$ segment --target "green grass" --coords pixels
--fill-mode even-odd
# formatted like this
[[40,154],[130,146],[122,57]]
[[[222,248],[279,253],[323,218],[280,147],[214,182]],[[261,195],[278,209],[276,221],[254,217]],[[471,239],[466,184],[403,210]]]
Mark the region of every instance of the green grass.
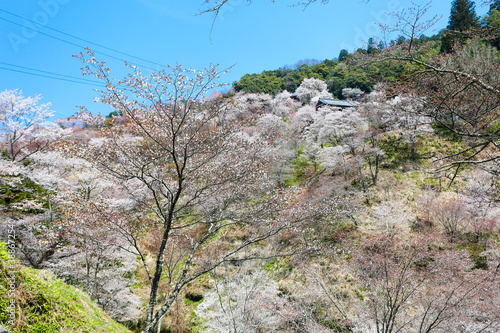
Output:
[[304,155],[304,149],[300,147],[297,151],[297,157],[291,162],[290,166],[292,171],[290,175],[284,181],[287,187],[297,186],[304,180],[311,176],[311,170],[306,169],[314,169],[314,173],[315,172],[321,171],[322,168],[313,160],[307,159]]
[[471,269],[488,269],[488,262],[486,257],[480,254],[486,250],[485,246],[472,237],[471,238],[460,244],[455,248],[458,250],[466,249],[469,253],[471,261],[475,264]]
[[[113,332],[126,333],[131,332],[120,324],[111,319],[108,315],[93,302],[88,295],[74,287],[67,285],[61,280],[54,277],[52,273],[42,270],[37,270],[25,267],[17,263],[14,270],[15,276],[16,319],[14,325],[9,325],[8,320],[9,313],[7,307],[10,298],[8,294],[10,290],[7,279],[11,276],[6,261],[2,260],[0,264],[0,323],[12,333],[84,333]],[[0,256],[3,260],[8,256],[4,242],[0,242]]]
[[300,184],[303,179],[305,168],[311,165],[308,160],[307,161],[304,157],[298,156],[292,163],[291,167],[293,171],[293,173],[289,178],[285,179],[285,183],[287,187],[295,186],[299,184]]

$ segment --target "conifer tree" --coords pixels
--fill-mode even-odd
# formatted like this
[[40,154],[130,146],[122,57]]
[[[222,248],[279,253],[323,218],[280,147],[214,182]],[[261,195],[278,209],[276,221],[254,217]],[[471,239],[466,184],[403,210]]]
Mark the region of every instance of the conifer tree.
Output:
[[349,52],[347,50],[343,49],[342,49],[339,54],[338,59],[339,61],[343,61],[347,60],[348,56],[349,56]]
[[450,30],[461,31],[465,31],[472,27],[479,27],[478,18],[475,12],[475,6],[474,1],[468,0],[454,0],[452,4],[448,28]]
[[500,0],[496,0],[491,2],[489,11],[486,15],[483,20],[483,26],[489,30],[490,36],[488,43],[500,50]]
[[479,20],[476,14],[474,1],[468,0],[453,0],[450,15],[449,23],[447,27],[448,33],[442,38],[441,53],[449,53],[453,50],[453,46],[456,42],[463,43],[465,40],[465,36],[460,32],[465,32],[472,28],[476,28],[479,27]]
[[377,50],[374,46],[374,42],[373,38],[371,38],[368,40],[367,53],[368,54],[372,54],[376,53]]

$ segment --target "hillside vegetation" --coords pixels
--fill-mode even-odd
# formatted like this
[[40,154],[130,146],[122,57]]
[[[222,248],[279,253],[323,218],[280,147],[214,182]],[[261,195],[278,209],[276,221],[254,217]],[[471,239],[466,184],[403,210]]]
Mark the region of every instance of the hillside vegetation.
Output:
[[[401,79],[405,73],[405,64],[390,61],[386,61],[366,63],[366,57],[377,55],[384,49],[383,43],[374,47],[372,39],[366,49],[358,49],[355,53],[349,54],[346,50],[342,50],[337,58],[320,61],[308,59],[300,61],[291,66],[287,66],[274,70],[264,71],[259,74],[245,74],[240,80],[235,82],[233,88],[237,92],[275,94],[285,90],[292,93],[296,90],[305,78],[315,78],[326,82],[328,91],[336,98],[341,99],[345,98],[342,94],[342,88],[357,88],[366,93],[373,91],[375,83],[382,81],[393,82]],[[436,35],[429,38],[422,35],[416,42],[417,45],[425,44],[430,53],[438,52],[441,46],[440,35]],[[401,39],[394,43],[403,44],[405,39]]]
[[[0,312],[0,321],[2,325],[10,328],[12,333],[47,333],[62,332],[73,333],[86,332],[90,333],[105,332],[118,332],[125,333],[130,331],[110,318],[88,295],[73,286],[69,286],[48,271],[24,267],[16,260],[15,266],[11,269],[7,264],[10,258],[4,242],[0,242],[0,282],[0,297],[1,301]],[[12,271],[15,275],[15,295],[16,305],[15,309],[16,317],[14,326],[6,325],[10,317],[10,312],[8,308],[10,298],[9,293],[11,289],[9,283]]]
[[[46,123],[50,110],[16,91],[1,92],[0,104],[7,120],[2,122],[4,148],[0,164],[0,236],[16,246],[15,323],[9,322],[9,256],[1,242],[0,323],[14,332],[129,332],[211,332],[498,332],[500,328],[500,209],[499,203],[500,59],[492,33],[495,9],[491,10],[482,31],[478,19],[459,34],[452,24],[443,34],[430,38],[420,37],[431,21],[419,22],[428,5],[416,5],[399,16],[398,33],[407,36],[351,53],[342,52],[338,59],[245,76],[226,94],[215,92],[221,74],[215,66],[202,71],[177,67],[145,75],[133,66],[130,74],[118,82],[89,48],[79,56],[86,74],[104,81],[106,85],[96,99],[116,110],[106,117],[83,111],[58,125]],[[22,118],[34,119],[29,127],[14,120]]]

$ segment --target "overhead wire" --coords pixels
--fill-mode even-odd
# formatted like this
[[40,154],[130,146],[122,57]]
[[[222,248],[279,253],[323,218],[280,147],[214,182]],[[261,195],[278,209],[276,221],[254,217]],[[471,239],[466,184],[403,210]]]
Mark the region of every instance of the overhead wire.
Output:
[[0,69],[6,70],[14,72],[22,73],[30,75],[48,78],[64,81],[69,82],[84,84],[95,86],[97,85],[100,86],[104,87],[105,85],[101,83],[92,83],[79,81],[71,79],[55,77],[52,76],[35,73],[28,72],[20,70],[10,68],[2,67],[0,65]]
[[[132,58],[139,60],[159,66],[164,67],[169,67],[153,61],[152,61],[139,57],[105,46],[76,36],[54,28],[52,28],[46,25],[33,21],[21,16],[2,9],[0,11],[27,21],[64,35],[84,42],[115,52],[126,56]],[[122,60],[124,59],[119,59]]]
[[[18,68],[20,69],[9,68],[0,66],[0,70],[5,70],[35,76],[68,82],[105,87],[104,83],[99,83],[101,82],[70,76],[22,66],[0,62],[1,66],[2,65]],[[0,9],[0,12],[3,12],[39,26],[53,31],[66,36],[122,55],[147,63],[162,67],[167,69],[168,66],[123,52],[73,35],[65,32],[28,19],[19,15]],[[2,17],[0,19],[7,22],[38,33],[40,34],[67,44],[83,49],[85,46],[64,39],[21,24]],[[133,65],[140,65],[141,67],[156,71],[159,69],[134,63],[122,58],[104,52],[92,50],[93,52],[113,59],[123,61]],[[33,71],[39,73],[34,73],[26,71],[25,70]]]
[[71,79],[72,80],[78,80],[82,81],[82,83],[86,82],[91,83],[98,85],[103,85],[103,83],[98,81],[91,80],[83,78],[80,78],[72,76],[61,74],[56,73],[48,71],[31,68],[2,62],[0,62],[0,65],[4,65],[17,68],[33,71],[48,74],[62,77]]
[[[46,36],[65,43],[74,46],[78,47],[82,49],[86,47],[63,39],[43,32],[36,29],[31,28],[13,21],[0,17],[0,20],[2,20],[10,23],[36,32]],[[103,55],[117,60],[124,61],[125,61],[131,64],[138,65],[140,64],[130,62],[126,60],[106,53],[98,51],[92,51],[95,53]],[[150,67],[142,65],[141,66],[141,67],[156,71],[157,69]]]
[[[28,72],[9,68],[1,67],[0,65],[0,70],[4,70],[16,72],[30,75],[42,77],[47,78],[54,79],[62,81],[83,84],[95,86],[99,86],[103,87],[105,86],[104,84],[97,81],[95,83],[83,82],[78,81],[70,79],[54,77],[46,75]],[[63,118],[67,118],[67,115],[65,115],[59,112],[54,112],[54,115]],[[62,74],[50,73],[56,75],[60,75]],[[1,62],[0,62],[0,64],[6,64]],[[21,68],[23,67],[21,66],[17,66]],[[12,66],[14,65],[11,65],[7,64],[7,65]],[[29,70],[33,70],[35,69],[31,69]],[[45,72],[47,71],[42,71]],[[46,72],[49,73],[51,72]]]

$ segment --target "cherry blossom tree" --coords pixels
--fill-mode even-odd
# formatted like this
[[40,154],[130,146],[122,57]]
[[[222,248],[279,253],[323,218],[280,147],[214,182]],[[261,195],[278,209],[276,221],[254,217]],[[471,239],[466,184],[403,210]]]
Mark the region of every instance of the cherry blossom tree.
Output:
[[342,91],[342,96],[347,99],[357,100],[361,98],[364,94],[364,93],[361,89],[357,88],[343,88]]
[[[73,213],[72,216],[80,218],[79,223],[68,224],[65,220],[57,226],[63,226],[65,234],[64,245],[44,264],[44,268],[53,272],[68,283],[76,286],[88,293],[90,297],[114,318],[123,323],[137,323],[142,314],[140,309],[143,305],[140,297],[132,292],[131,287],[136,281],[134,273],[138,265],[135,253],[126,246],[126,241],[122,239],[119,233],[111,231],[108,226],[100,221],[100,215],[86,211],[80,211],[79,214]],[[65,214],[69,215],[69,211],[65,210]]]
[[119,201],[118,197],[108,189],[111,183],[103,183],[99,177],[97,170],[92,169],[91,164],[81,159],[66,158],[56,151],[37,151],[29,157],[30,164],[25,165],[9,160],[1,159],[0,163],[4,166],[1,170],[2,179],[9,179],[12,186],[18,190],[28,191],[21,185],[29,180],[30,184],[44,190],[41,194],[16,206],[19,212],[9,214],[11,218],[5,223],[0,223],[0,236],[6,238],[15,230],[16,256],[22,260],[25,265],[40,269],[48,269],[67,282],[84,290],[104,309],[114,318],[122,322],[135,323],[141,314],[140,309],[142,305],[139,297],[131,292],[132,277],[137,265],[134,254],[116,245],[126,243],[119,239],[119,234],[112,232],[96,220],[97,214],[85,214],[81,211],[78,225],[69,223],[65,217],[73,206],[73,197],[92,198],[101,195]]
[[6,90],[0,93],[0,134],[2,138],[2,145],[6,155],[10,159],[14,161],[22,161],[26,159],[31,155],[37,152],[48,148],[52,143],[68,134],[72,129],[63,129],[56,125],[49,123],[47,119],[53,116],[54,112],[50,110],[50,104],[39,104],[40,96],[30,97],[24,97],[20,91],[16,90]]
[[292,119],[297,111],[301,107],[300,102],[295,99],[291,98],[292,94],[286,90],[277,94],[274,98],[272,104],[272,113],[277,116],[281,117],[284,119]]
[[320,289],[310,288],[306,291],[298,290],[284,292],[278,283],[272,278],[272,274],[262,268],[247,263],[237,267],[226,265],[217,269],[217,274],[212,274],[213,291],[205,295],[203,302],[196,308],[196,314],[205,324],[205,331],[210,332],[260,332],[264,331],[275,332],[317,332],[328,333],[337,331],[324,324],[318,316],[324,309],[325,304],[316,297],[319,292],[324,292]]
[[313,160],[332,171],[338,169],[342,170],[345,178],[347,177],[349,155],[356,156],[358,150],[362,145],[363,133],[367,128],[367,124],[363,117],[354,109],[350,108],[343,110],[330,107],[322,107],[312,115],[312,120],[310,125],[306,127],[304,135],[305,139],[305,153]]
[[9,221],[16,233],[15,243],[17,248],[17,255],[26,264],[36,268],[41,268],[46,260],[52,256],[60,246],[67,241],[64,230],[60,229],[55,221],[58,217],[56,212],[55,205],[58,201],[58,190],[66,187],[66,180],[64,175],[68,172],[70,161],[64,159],[55,152],[45,151],[39,151],[29,156],[30,163],[22,164],[16,161],[0,159],[0,172],[2,185],[10,187],[11,191],[20,193],[26,198],[19,202],[14,202],[6,206],[1,210],[10,211]]
[[300,100],[304,104],[316,104],[319,98],[332,98],[331,92],[330,94],[327,89],[327,85],[324,81],[314,78],[305,78],[302,82],[298,88],[296,89],[295,93]]
[[365,118],[369,127],[365,133],[365,144],[362,148],[362,155],[368,164],[369,169],[373,185],[377,184],[379,170],[382,159],[384,155],[384,151],[379,146],[380,139],[383,134],[389,131],[396,129],[394,124],[398,124],[398,119],[395,110],[395,101],[387,98],[386,93],[383,86],[379,85],[376,90],[367,96],[367,101],[362,106],[359,111]]
[[422,109],[423,105],[421,98],[406,96],[405,97],[397,96],[388,102],[392,109],[391,116],[392,120],[388,125],[394,130],[398,131],[401,136],[399,141],[407,143],[410,151],[410,160],[414,162],[418,159],[416,146],[419,136],[428,133],[433,133],[434,131],[430,125],[432,123],[432,119],[423,115]]
[[313,122],[313,117],[316,113],[316,109],[314,105],[305,105],[301,107],[297,110],[297,111],[293,118],[293,122],[295,127],[302,128],[306,127],[308,125]]
[[262,268],[254,267],[250,269],[248,264],[239,264],[238,268],[229,263],[213,271],[211,275],[215,290],[205,296],[203,301],[196,309],[197,316],[207,323],[205,325],[208,332],[257,332],[270,327],[279,327],[282,321],[277,312],[287,301],[278,297],[279,290],[276,282],[266,276],[266,272]]
[[[4,239],[8,239],[8,224],[11,229],[15,230],[15,236],[14,243],[16,247],[16,255],[25,265],[37,268],[42,268],[44,263],[55,253],[57,248],[64,242],[66,238],[62,237],[62,233],[56,233],[51,231],[47,232],[47,228],[49,217],[44,214],[39,214],[30,216],[18,216],[13,219],[9,219],[4,223],[0,223],[0,236]],[[51,237],[45,237],[49,232]]]
[[496,194],[498,193],[496,177],[484,171],[480,171],[468,177],[464,193],[464,200],[466,200],[470,220],[469,223],[473,232],[476,236],[478,241],[482,238],[487,238],[500,228],[499,213],[496,203]]
[[411,213],[408,209],[402,202],[394,200],[389,201],[385,201],[379,204],[372,207],[373,214],[377,221],[377,226],[388,234],[393,234],[404,228],[408,226],[408,221],[413,217]]
[[[202,71],[183,69],[180,64],[172,68],[170,73],[163,71],[153,73],[146,77],[135,66],[128,77],[114,82],[105,63],[97,61],[91,51],[79,56],[84,62],[84,73],[93,75],[106,82],[106,89],[100,92],[99,100],[114,107],[125,120],[120,124],[114,122],[103,128],[101,118],[82,111],[81,118],[96,128],[101,138],[91,141],[88,147],[68,143],[63,150],[92,164],[123,198],[134,205],[111,205],[106,197],[82,198],[75,201],[72,221],[78,222],[78,214],[86,210],[99,216],[99,221],[122,235],[140,258],[148,278],[150,289],[143,332],[152,332],[186,285],[202,275],[231,260],[259,258],[263,255],[252,251],[239,258],[240,251],[253,244],[279,235],[286,230],[289,239],[302,223],[315,216],[341,211],[341,203],[336,199],[325,199],[315,204],[299,200],[303,190],[296,188],[278,190],[267,174],[268,166],[278,158],[268,148],[271,137],[264,134],[255,136],[243,135],[244,123],[233,121],[221,121],[226,109],[215,101],[203,101],[203,94],[216,87],[215,81],[219,75],[214,66]],[[246,235],[242,240],[232,239],[232,232],[242,229]],[[152,267],[145,258],[150,256],[153,262]],[[296,243],[288,241],[281,244],[289,246]]]
[[364,117],[353,108],[348,108],[343,110],[329,107],[322,107],[313,115],[313,123],[307,128],[306,139],[312,140],[319,146],[323,147],[327,145],[334,146],[344,145],[354,156],[356,154],[355,150],[361,144],[360,140],[359,133],[367,130],[367,123]]
[[252,93],[240,93],[242,92],[236,94],[233,98],[234,104],[229,107],[226,118],[229,120],[233,120],[235,119],[242,120],[259,116],[266,114],[271,112],[273,99],[271,95],[260,93],[256,94]]

